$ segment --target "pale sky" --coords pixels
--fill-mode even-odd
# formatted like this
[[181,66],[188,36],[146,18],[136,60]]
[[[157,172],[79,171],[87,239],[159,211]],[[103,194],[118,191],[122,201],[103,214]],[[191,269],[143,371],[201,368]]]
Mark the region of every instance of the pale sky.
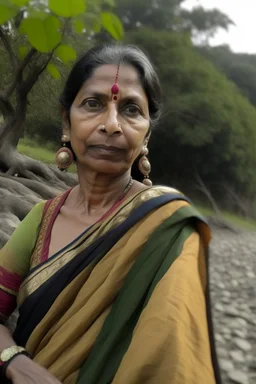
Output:
[[255,21],[256,15],[256,0],[186,0],[184,7],[191,9],[193,6],[200,5],[207,9],[217,8],[229,16],[231,20],[233,20],[236,26],[231,26],[227,32],[221,30],[211,42],[212,45],[217,45],[225,43],[229,44],[234,52],[240,52],[256,53],[256,25]]

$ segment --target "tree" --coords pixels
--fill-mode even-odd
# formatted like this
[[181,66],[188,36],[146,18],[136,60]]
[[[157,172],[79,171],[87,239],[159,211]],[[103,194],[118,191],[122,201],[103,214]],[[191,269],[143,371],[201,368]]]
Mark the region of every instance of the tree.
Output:
[[206,10],[201,7],[195,7],[191,10],[182,9],[182,6],[185,0],[119,0],[117,3],[117,7],[116,12],[123,22],[125,29],[128,31],[145,27],[159,30],[163,30],[183,32],[188,32],[199,41],[208,41],[210,37],[213,37],[220,28],[227,30],[233,23],[229,17],[217,9]]
[[200,53],[212,61],[220,71],[221,71],[240,88],[244,95],[250,100],[252,104],[256,106],[256,54],[236,53],[232,52],[229,46],[223,45],[224,46],[210,47],[198,47]]
[[126,38],[129,42],[139,45],[152,57],[161,79],[164,90],[165,107],[161,124],[157,130],[153,132],[150,142],[150,157],[152,161],[152,177],[155,182],[175,185],[191,196],[196,192],[197,173],[202,178],[209,189],[221,204],[231,208],[230,194],[226,188],[227,184],[239,195],[252,200],[255,193],[256,178],[255,174],[256,162],[256,110],[242,94],[235,84],[227,79],[224,74],[220,73],[210,61],[201,56],[192,44],[189,36],[183,34],[154,31],[146,29],[126,34]]
[[177,23],[178,18],[177,15],[180,11],[180,6],[186,0],[119,0],[117,3],[117,7],[116,11],[118,15],[121,19],[124,25],[126,30],[133,30],[137,28],[144,27],[148,27],[156,29],[163,29],[172,30]]
[[186,10],[181,10],[180,17],[183,21],[182,23],[183,29],[186,29],[191,32],[191,36],[192,35],[195,42],[200,44],[209,45],[210,38],[214,37],[217,32],[220,28],[226,30],[232,25],[234,25],[234,23],[228,16],[224,14],[216,8],[209,10],[205,10],[203,7],[199,6],[194,8],[190,11]]
[[40,162],[19,154],[16,149],[18,141],[24,133],[24,125],[29,104],[29,96],[40,78],[46,74],[56,81],[60,78],[65,67],[76,59],[77,53],[74,47],[75,39],[86,42],[87,47],[92,44],[94,35],[102,29],[106,30],[114,39],[121,39],[123,35],[122,25],[117,16],[111,12],[114,3],[109,0],[39,0],[0,0],[0,48],[1,59],[0,109],[0,246],[6,242],[15,228],[35,203],[43,199],[49,199],[77,183],[77,179],[75,175],[61,173],[55,166],[48,167]]
[[50,0],[46,1],[34,0],[0,0],[0,38],[4,50],[9,59],[11,80],[1,84],[0,97],[0,109],[3,121],[0,127],[0,169],[10,175],[18,174],[27,177],[43,176],[50,180],[54,175],[40,163],[23,157],[17,153],[16,148],[19,138],[23,135],[29,94],[42,73],[46,70],[57,80],[60,76],[60,72],[56,64],[60,62],[67,65],[76,58],[76,51],[68,42],[72,34],[83,33],[84,39],[90,38],[103,27],[116,39],[122,38],[123,33],[121,21],[111,12],[102,12],[105,1],[90,0],[86,2],[87,10],[84,0]]

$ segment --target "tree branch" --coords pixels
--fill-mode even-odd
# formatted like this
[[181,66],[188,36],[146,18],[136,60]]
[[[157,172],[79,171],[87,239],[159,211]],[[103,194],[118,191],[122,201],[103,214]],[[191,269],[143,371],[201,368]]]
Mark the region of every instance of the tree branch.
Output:
[[247,217],[248,219],[250,212],[250,208],[248,207],[246,207],[246,205],[243,201],[241,197],[234,191],[232,187],[231,187],[227,184],[224,183],[223,187],[226,189],[229,194],[229,195],[233,200],[236,205],[240,210],[246,219]]
[[[15,69],[14,78],[11,84],[7,90],[7,92],[0,92],[0,110],[5,118],[8,118],[7,117],[15,114],[15,111],[9,99],[13,92],[17,86],[18,82],[21,82],[22,78],[22,74],[27,65],[29,64],[32,58],[35,54],[37,52],[33,47],[28,53],[27,55],[18,68],[16,67]],[[1,26],[0,29],[0,37],[5,36],[3,32]],[[1,131],[0,134],[1,136]]]
[[208,218],[208,222],[218,226],[219,227],[228,229],[236,233],[237,233],[236,229],[228,222],[224,219],[222,214],[220,210],[211,193],[204,183],[198,172],[196,170],[195,175],[198,184],[197,188],[204,193],[210,202],[215,212],[216,218],[212,217]]
[[17,63],[17,59],[14,52],[12,48],[9,40],[6,34],[2,28],[1,26],[0,29],[0,38],[2,41],[5,48],[9,55],[10,59],[13,69],[14,70],[16,69]]
[[12,117],[8,117],[0,126],[0,147],[2,143],[2,140],[4,137],[7,131],[8,127],[13,125],[15,121],[15,119],[12,115]]
[[23,83],[21,89],[21,90],[25,97],[27,96],[30,91],[41,74],[46,68],[51,59],[52,59],[53,55],[54,52],[52,51],[51,53],[47,55],[45,62],[41,65],[35,66],[33,71],[31,71],[31,72],[27,78]]
[[216,214],[219,218],[222,218],[222,215],[220,210],[218,206],[211,193],[204,183],[198,172],[195,172],[195,176],[198,183],[197,188],[203,192],[206,196],[210,202]]
[[38,52],[35,48],[31,48],[27,55],[26,56],[21,64],[20,68],[18,69],[22,72],[25,68],[30,62],[34,55]]
[[37,50],[33,48],[32,47],[16,71],[13,81],[8,89],[6,93],[7,97],[10,97],[14,90],[15,90],[17,83],[19,79],[22,79],[22,75],[24,70],[26,67],[30,62],[34,55],[36,54]]
[[14,112],[14,110],[11,103],[5,95],[1,92],[0,93],[0,110],[2,113],[4,117],[6,117],[13,114]]

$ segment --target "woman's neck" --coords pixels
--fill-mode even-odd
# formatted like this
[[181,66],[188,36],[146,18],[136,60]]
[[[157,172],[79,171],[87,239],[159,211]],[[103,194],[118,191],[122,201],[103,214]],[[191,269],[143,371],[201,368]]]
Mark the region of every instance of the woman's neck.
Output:
[[101,175],[91,174],[87,173],[87,174],[79,177],[79,185],[77,190],[75,207],[82,209],[84,213],[88,215],[92,215],[97,214],[97,212],[101,213],[102,210],[110,209],[118,200],[122,195],[124,191],[130,180],[130,174],[128,173],[118,178],[112,179],[105,175]]

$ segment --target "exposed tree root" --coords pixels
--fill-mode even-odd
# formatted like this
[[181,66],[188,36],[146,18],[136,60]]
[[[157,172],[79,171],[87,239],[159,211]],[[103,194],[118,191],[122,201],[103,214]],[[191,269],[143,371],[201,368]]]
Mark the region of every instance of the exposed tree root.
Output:
[[5,171],[0,173],[0,248],[4,245],[14,230],[20,222],[38,201],[50,199],[77,184],[77,176],[72,174],[60,172],[55,166],[48,166],[36,160],[21,155],[14,150],[9,153],[5,152],[0,161],[0,168]]

